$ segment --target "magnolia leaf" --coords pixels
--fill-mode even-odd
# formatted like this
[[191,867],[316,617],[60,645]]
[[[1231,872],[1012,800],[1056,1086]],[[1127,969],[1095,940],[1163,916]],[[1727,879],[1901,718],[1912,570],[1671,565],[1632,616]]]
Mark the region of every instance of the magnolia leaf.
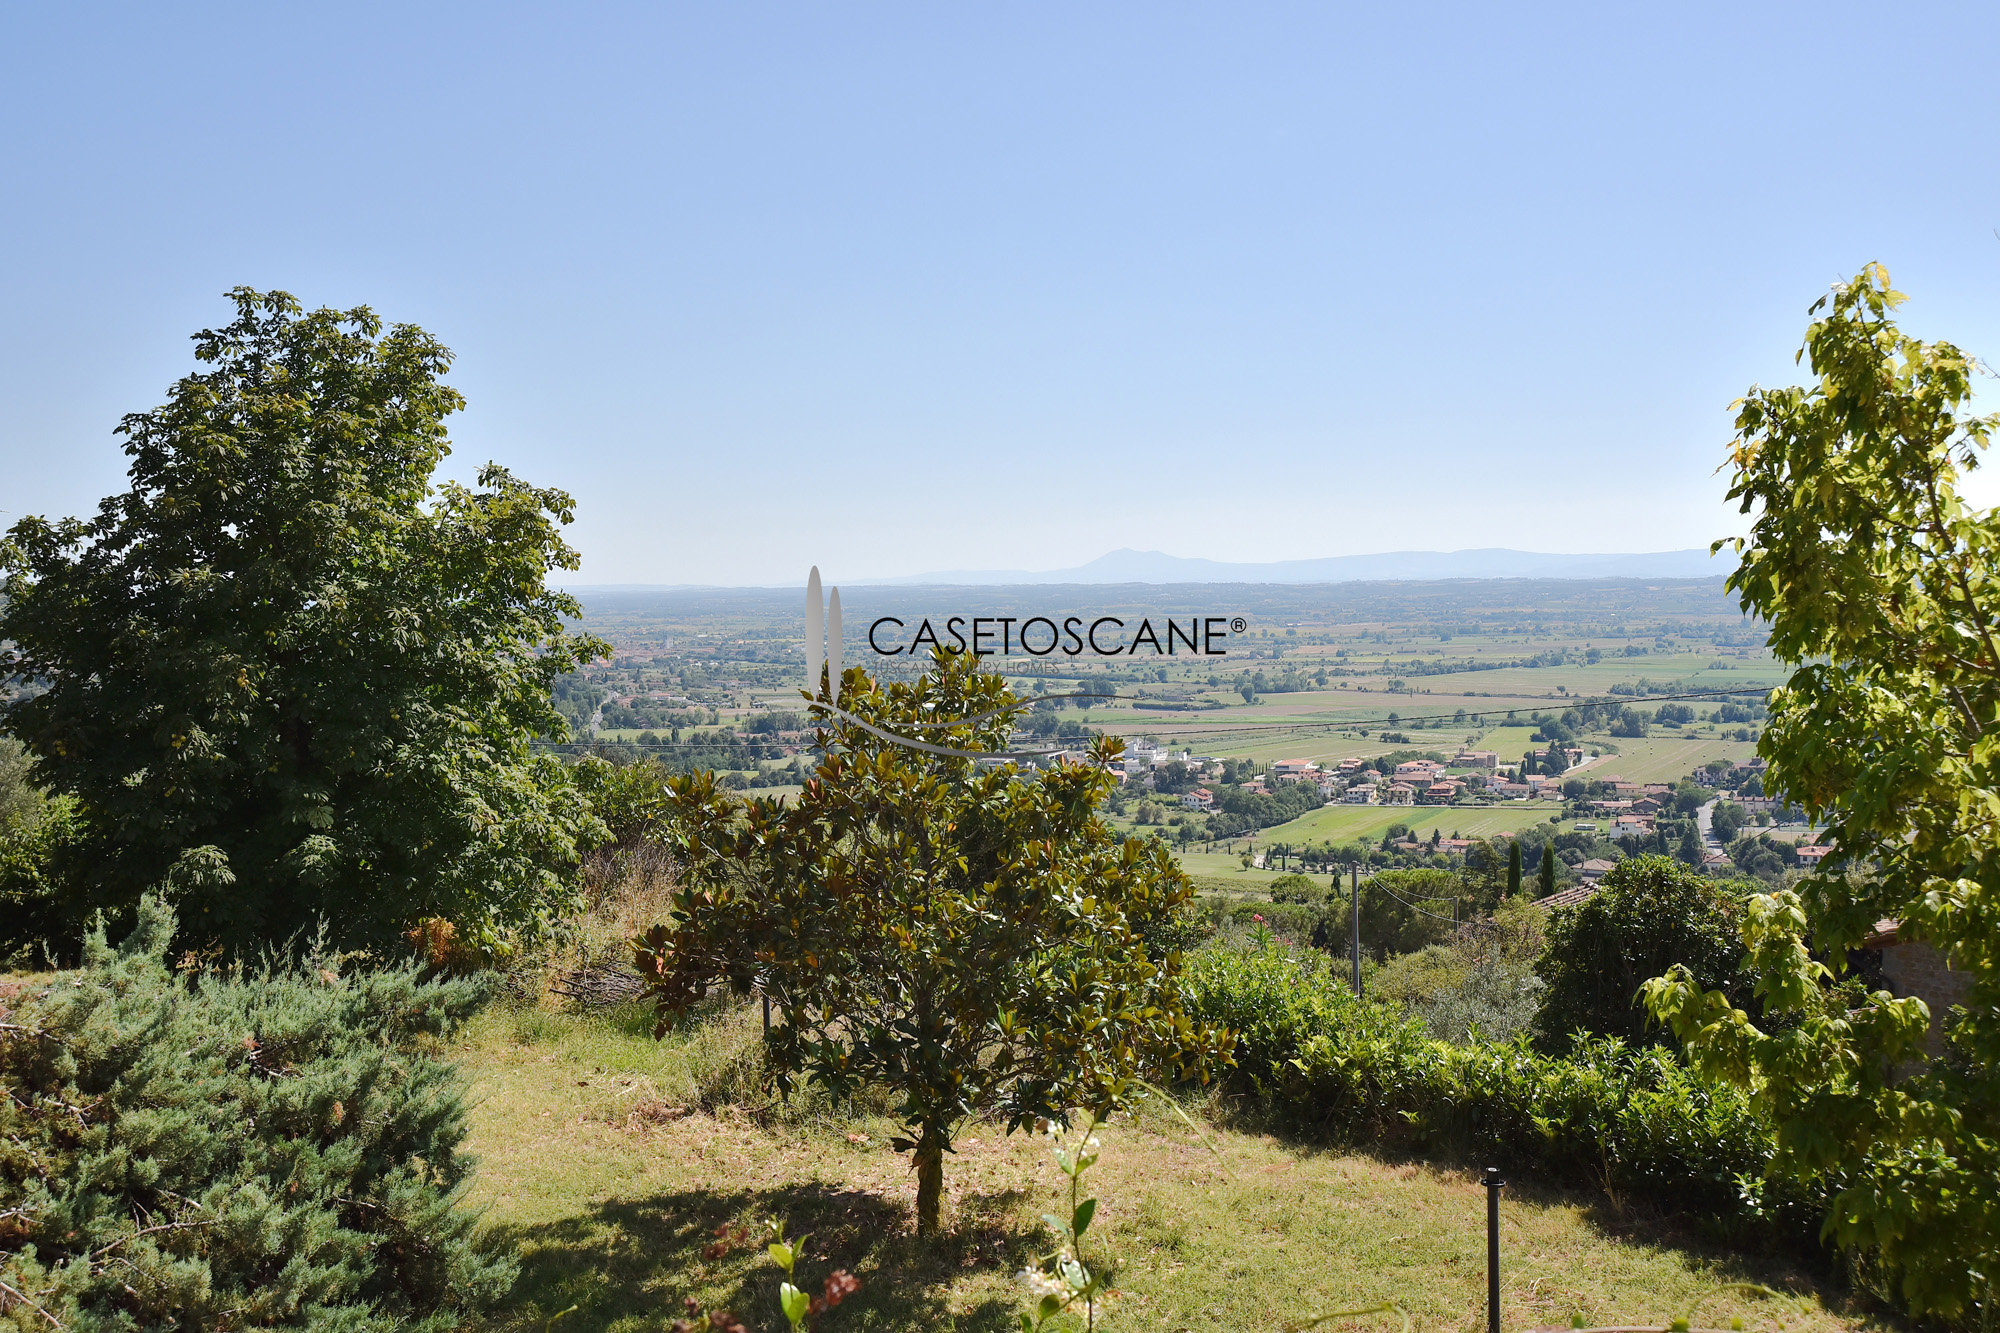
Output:
[[796,1328],[803,1322],[810,1308],[810,1299],[806,1293],[788,1281],[780,1284],[779,1298],[782,1311],[791,1325]]

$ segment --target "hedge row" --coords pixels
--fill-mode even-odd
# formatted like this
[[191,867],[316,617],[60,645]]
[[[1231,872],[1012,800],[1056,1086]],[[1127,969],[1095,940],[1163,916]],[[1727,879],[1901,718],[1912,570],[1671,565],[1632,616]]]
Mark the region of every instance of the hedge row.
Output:
[[1743,1092],[1702,1082],[1672,1050],[1632,1048],[1614,1038],[1584,1038],[1563,1058],[1539,1054],[1522,1042],[1455,1046],[1434,1039],[1397,1006],[1357,1000],[1320,955],[1273,947],[1249,951],[1207,950],[1191,960],[1186,974],[1196,1014],[1237,1030],[1235,1091],[1258,1100],[1274,1121],[1298,1131],[1340,1142],[1451,1157],[1531,1175],[1550,1183],[1605,1191],[1617,1203],[1633,1200],[1692,1215],[1727,1236],[1813,1244],[1829,1191],[1764,1176],[1775,1150],[1774,1132],[1754,1115]]

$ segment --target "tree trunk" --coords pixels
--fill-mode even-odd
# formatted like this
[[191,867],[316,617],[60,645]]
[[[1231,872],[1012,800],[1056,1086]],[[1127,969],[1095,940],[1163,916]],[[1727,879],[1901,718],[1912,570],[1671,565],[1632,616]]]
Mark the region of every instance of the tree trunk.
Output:
[[945,1137],[941,1127],[926,1124],[915,1151],[915,1162],[918,1179],[917,1212],[918,1232],[922,1235],[934,1235],[940,1230],[943,1187],[942,1178],[942,1162]]

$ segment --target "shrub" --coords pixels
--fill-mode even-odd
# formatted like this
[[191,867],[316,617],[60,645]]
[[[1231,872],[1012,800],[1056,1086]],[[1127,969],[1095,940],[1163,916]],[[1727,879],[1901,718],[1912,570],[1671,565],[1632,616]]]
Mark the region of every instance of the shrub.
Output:
[[1490,956],[1476,960],[1464,973],[1461,981],[1409,1006],[1413,1014],[1422,1020],[1436,1038],[1459,1046],[1481,1039],[1504,1041],[1531,1030],[1537,1016],[1545,986],[1527,963]]
[[45,795],[31,783],[29,776],[31,761],[21,744],[10,737],[0,736],[0,836],[32,826],[38,822],[46,801]]
[[1545,1050],[1565,1050],[1579,1031],[1618,1037],[1633,1045],[1669,1043],[1671,1035],[1651,1021],[1637,997],[1642,984],[1678,964],[1687,966],[1704,986],[1726,989],[1739,1006],[1752,1006],[1741,938],[1742,892],[1665,856],[1647,855],[1624,861],[1604,876],[1599,892],[1584,902],[1554,911],[1548,924],[1546,944],[1534,970],[1546,985],[1537,1024]]
[[449,1328],[505,1291],[512,1263],[480,1255],[471,1244],[472,1215],[457,1207],[471,1164],[458,1150],[466,1130],[462,1082],[429,1048],[483,1003],[489,988],[482,980],[421,981],[414,967],[341,974],[340,959],[322,954],[176,979],[165,961],[175,916],[150,894],[140,900],[137,927],[115,951],[100,928],[85,939],[83,971],[61,977],[25,1003],[0,1032],[0,1081],[12,1094],[0,1105],[0,1277],[15,1294],[0,1296],[22,1327],[116,1328],[311,1327],[369,1330]]
[[1437,1038],[1463,1046],[1477,1039],[1502,1042],[1530,1028],[1537,1014],[1543,984],[1534,974],[1532,965],[1543,944],[1544,911],[1532,903],[1517,900],[1502,903],[1494,916],[1462,926],[1448,945],[1435,945],[1392,959],[1375,977],[1370,992],[1380,999],[1400,1003]]
[[38,958],[41,953],[53,955],[58,946],[67,946],[68,915],[59,897],[60,884],[52,867],[79,841],[80,827],[72,798],[60,797],[47,801],[33,817],[0,828],[0,917],[6,924],[0,931],[0,964]]
[[1269,892],[1272,903],[1312,904],[1325,901],[1329,893],[1327,887],[1316,882],[1304,874],[1293,873],[1279,876],[1270,883]]
[[[1379,960],[1449,939],[1455,920],[1455,907],[1465,892],[1458,874],[1437,868],[1382,871],[1361,885],[1361,934],[1364,947]],[[1343,894],[1336,899],[1340,906],[1339,927],[1342,939],[1350,929],[1348,898]]]

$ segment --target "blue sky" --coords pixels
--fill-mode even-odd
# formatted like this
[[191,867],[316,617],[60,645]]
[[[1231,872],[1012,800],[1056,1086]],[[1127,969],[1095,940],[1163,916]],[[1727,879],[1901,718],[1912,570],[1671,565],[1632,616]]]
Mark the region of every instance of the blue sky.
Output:
[[584,582],[794,583],[815,562],[834,580],[945,568],[1068,566],[1124,545],[1232,561],[1495,545],[1557,552],[1697,546],[1741,523],[1720,501],[1728,403],[1753,381],[1786,381],[1811,299],[1871,258],[1891,266],[1913,328],[2000,360],[2000,138],[1991,68],[2000,21],[1996,6],[1147,5],[9,6],[0,17],[0,511],[75,514],[122,484],[117,417],[152,405],[191,363],[187,334],[228,317],[221,292],[240,282],[425,325],[458,352],[455,475],[491,458],[577,495]]

